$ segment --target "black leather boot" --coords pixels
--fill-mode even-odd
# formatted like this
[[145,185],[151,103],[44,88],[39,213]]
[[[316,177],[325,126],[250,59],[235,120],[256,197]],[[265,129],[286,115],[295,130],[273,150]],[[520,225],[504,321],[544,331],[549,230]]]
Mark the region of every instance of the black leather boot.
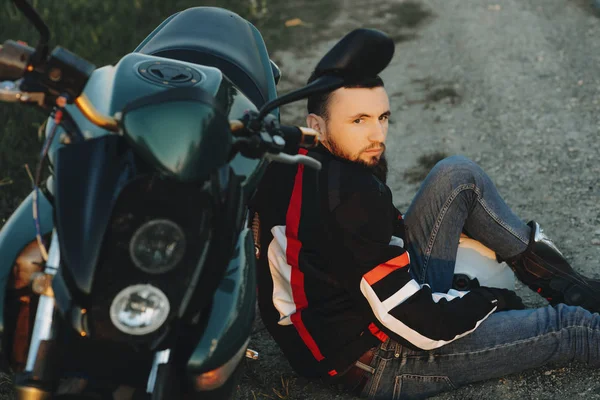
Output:
[[553,305],[560,303],[576,306],[580,306],[592,312],[600,312],[600,281],[588,278],[576,272],[570,265],[552,241],[545,236],[537,222],[531,221],[527,224],[531,227],[531,237],[526,251],[514,257],[504,260],[514,271],[519,280],[548,300]]

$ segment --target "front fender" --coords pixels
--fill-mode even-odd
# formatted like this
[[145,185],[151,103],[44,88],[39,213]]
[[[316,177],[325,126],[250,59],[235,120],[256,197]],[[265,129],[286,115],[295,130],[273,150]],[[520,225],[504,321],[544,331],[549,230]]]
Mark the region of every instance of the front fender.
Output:
[[[4,225],[0,231],[0,338],[4,331],[4,307],[6,292],[6,286],[9,279],[15,261],[21,250],[35,238],[36,234],[35,226],[32,214],[33,200],[33,191],[20,205]],[[40,221],[41,234],[43,235],[50,232],[53,228],[53,206],[40,190],[38,198],[38,205]],[[0,341],[0,351],[2,349]]]
[[227,268],[226,273],[220,285],[214,294],[211,313],[205,330],[200,341],[187,363],[188,378],[193,382],[195,377],[203,373],[222,366],[236,354],[250,336],[255,314],[256,290],[255,261],[253,240],[250,229],[244,229],[240,235],[234,254]]

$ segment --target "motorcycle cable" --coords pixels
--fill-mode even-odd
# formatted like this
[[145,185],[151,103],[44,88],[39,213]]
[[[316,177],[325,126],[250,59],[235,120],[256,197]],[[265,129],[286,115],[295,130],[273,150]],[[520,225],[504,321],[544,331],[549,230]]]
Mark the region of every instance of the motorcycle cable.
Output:
[[53,113],[54,125],[47,137],[40,153],[40,159],[36,168],[35,179],[32,175],[27,165],[26,166],[28,173],[33,184],[33,200],[32,204],[33,208],[33,217],[35,225],[37,242],[44,261],[48,261],[48,252],[43,242],[41,231],[41,226],[39,216],[39,185],[43,164],[48,154],[51,143],[52,143],[64,115],[64,105],[66,105],[66,98],[62,96],[57,99],[57,106]]

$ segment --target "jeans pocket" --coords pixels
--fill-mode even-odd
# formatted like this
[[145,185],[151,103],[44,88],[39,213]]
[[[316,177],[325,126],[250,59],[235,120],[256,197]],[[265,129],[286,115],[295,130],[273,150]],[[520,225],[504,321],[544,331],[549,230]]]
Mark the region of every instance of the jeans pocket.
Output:
[[392,398],[394,400],[421,399],[429,397],[445,391],[453,390],[455,387],[451,381],[447,376],[431,376],[408,374],[397,375],[395,379],[394,390]]

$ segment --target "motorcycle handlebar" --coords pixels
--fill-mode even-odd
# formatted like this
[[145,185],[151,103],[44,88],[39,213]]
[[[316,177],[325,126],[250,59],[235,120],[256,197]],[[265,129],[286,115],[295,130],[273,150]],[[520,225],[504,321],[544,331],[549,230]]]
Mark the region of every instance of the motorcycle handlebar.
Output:
[[279,127],[279,134],[283,137],[287,144],[299,146],[305,148],[312,148],[317,146],[319,142],[320,133],[313,129],[307,127],[289,126],[285,126],[283,125]]
[[0,81],[10,80],[12,81],[17,80],[23,77],[29,65],[30,59],[35,49],[23,43],[11,40],[7,40],[3,45],[0,45]]
[[[74,103],[85,117],[91,122],[97,126],[112,132],[118,132],[119,128],[118,121],[112,117],[104,115],[98,111],[84,93],[76,98]],[[21,91],[17,82],[9,80],[5,81],[0,81],[0,102],[13,102],[36,103],[42,107],[44,103],[44,93],[32,93]]]

